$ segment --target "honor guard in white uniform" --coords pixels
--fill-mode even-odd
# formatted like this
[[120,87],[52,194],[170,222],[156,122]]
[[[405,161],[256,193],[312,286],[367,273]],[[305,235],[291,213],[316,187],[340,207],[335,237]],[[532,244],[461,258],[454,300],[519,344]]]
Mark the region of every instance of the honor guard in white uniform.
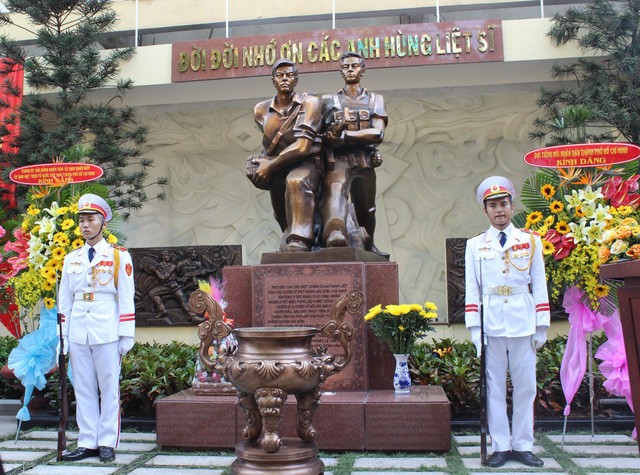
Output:
[[78,447],[75,451],[63,454],[63,460],[75,461],[98,456],[102,461],[109,462],[115,459],[114,449],[118,445],[120,426],[120,381],[121,357],[133,347],[135,329],[133,268],[130,255],[125,249],[112,246],[103,238],[103,232],[112,216],[111,209],[105,200],[93,194],[85,194],[78,201],[78,225],[85,240],[84,246],[65,256],[59,292],[59,305],[62,316],[62,332],[64,339],[64,349],[68,348],[73,375],[73,384],[77,403],[76,417],[79,430]]
[[[485,336],[488,426],[492,441],[493,452],[488,461],[490,467],[500,467],[508,460],[517,460],[528,466],[540,467],[544,463],[531,452],[533,445],[534,405],[536,394],[536,351],[546,340],[546,331],[550,323],[550,311],[541,240],[536,233],[514,227],[511,222],[514,206],[515,192],[511,181],[503,177],[496,176],[485,179],[477,189],[477,198],[492,225],[488,230],[468,240],[465,258],[465,322],[480,356],[481,349],[481,317]],[[513,414],[511,435],[507,413],[506,392],[507,369],[509,369],[513,386]],[[482,297],[483,316],[479,311]]]

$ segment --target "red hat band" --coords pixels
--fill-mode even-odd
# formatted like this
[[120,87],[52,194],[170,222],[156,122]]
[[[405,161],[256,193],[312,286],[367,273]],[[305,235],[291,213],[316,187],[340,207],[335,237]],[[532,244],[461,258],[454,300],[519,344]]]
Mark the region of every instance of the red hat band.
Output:
[[483,201],[490,198],[498,195],[503,196],[503,195],[507,195],[511,196],[511,195],[510,191],[506,188],[502,186],[498,185],[493,185],[488,189],[486,190],[483,196]]
[[83,212],[90,211],[100,213],[102,216],[106,218],[107,214],[105,210],[99,206],[95,204],[87,202],[86,202],[79,211],[79,213],[85,211]]

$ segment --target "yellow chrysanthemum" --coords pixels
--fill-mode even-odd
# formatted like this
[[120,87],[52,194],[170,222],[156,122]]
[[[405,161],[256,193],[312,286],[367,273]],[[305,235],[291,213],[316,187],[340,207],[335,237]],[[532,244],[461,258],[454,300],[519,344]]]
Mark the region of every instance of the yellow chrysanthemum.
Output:
[[624,205],[617,208],[617,210],[618,214],[622,216],[627,216],[633,213],[634,212],[634,208],[630,206]]
[[398,327],[401,332],[404,332],[405,331],[405,327],[403,325],[399,325]]
[[78,208],[77,203],[74,203],[68,206],[69,213],[70,212],[74,214],[77,214],[78,212]]
[[429,301],[425,301],[424,303],[424,307],[426,310],[433,311],[437,311],[438,309],[437,305],[433,302]]
[[75,221],[73,219],[67,218],[68,219],[64,219],[61,225],[61,229],[65,231],[71,228],[75,225]]
[[539,211],[532,211],[527,217],[527,221],[534,225],[541,221],[543,218],[543,214]]
[[111,234],[109,234],[107,238],[107,242],[110,244],[117,244],[118,240],[118,239],[115,235]]
[[41,225],[37,225],[33,227],[30,232],[33,235],[37,235],[39,234],[40,226]]
[[555,227],[556,231],[563,235],[567,234],[570,230],[570,228],[567,222],[565,221],[559,221],[556,225]]
[[44,300],[44,304],[46,308],[50,310],[51,309],[55,306],[55,300],[49,297],[46,297],[42,300]]
[[79,248],[83,246],[84,244],[84,240],[80,238],[79,238],[72,241],[71,246],[74,250]]
[[384,310],[388,313],[394,316],[399,316],[404,314],[405,313],[402,309],[400,305],[387,305]]
[[382,311],[381,304],[379,304],[374,307],[370,309],[368,313],[364,316],[364,320],[368,321],[372,319],[376,316]]
[[548,200],[555,195],[556,191],[555,187],[550,184],[546,184],[542,186],[540,191],[543,197]]
[[78,237],[82,236],[82,233],[79,227],[77,227],[73,230],[73,234]]

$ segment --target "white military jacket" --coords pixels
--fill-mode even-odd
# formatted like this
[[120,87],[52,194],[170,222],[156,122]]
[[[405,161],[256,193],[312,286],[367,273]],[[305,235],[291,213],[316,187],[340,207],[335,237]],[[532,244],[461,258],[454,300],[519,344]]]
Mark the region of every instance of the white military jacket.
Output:
[[70,341],[80,344],[102,344],[116,341],[122,336],[134,337],[135,329],[134,282],[131,255],[125,250],[118,247],[119,265],[117,288],[115,281],[115,249],[103,239],[94,246],[95,254],[91,263],[88,258],[89,244],[72,252],[65,256],[59,292],[59,306],[62,317],[62,332]]
[[550,326],[550,311],[541,240],[537,234],[516,228],[511,223],[504,231],[507,236],[504,251],[499,242],[498,229],[491,227],[483,233],[468,240],[465,255],[465,317],[466,327],[480,327],[479,303],[482,285],[484,295],[483,299],[484,331],[487,336],[500,337],[520,337],[534,334],[537,326]]

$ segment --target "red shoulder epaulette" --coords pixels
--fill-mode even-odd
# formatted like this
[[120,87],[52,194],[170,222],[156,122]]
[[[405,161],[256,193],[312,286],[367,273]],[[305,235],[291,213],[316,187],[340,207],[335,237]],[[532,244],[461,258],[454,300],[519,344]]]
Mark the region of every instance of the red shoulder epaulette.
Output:
[[535,236],[540,236],[540,233],[534,230],[529,229],[521,228],[521,231],[531,234]]
[[114,248],[119,250],[120,251],[126,252],[127,250],[127,248],[113,244],[111,246]]

